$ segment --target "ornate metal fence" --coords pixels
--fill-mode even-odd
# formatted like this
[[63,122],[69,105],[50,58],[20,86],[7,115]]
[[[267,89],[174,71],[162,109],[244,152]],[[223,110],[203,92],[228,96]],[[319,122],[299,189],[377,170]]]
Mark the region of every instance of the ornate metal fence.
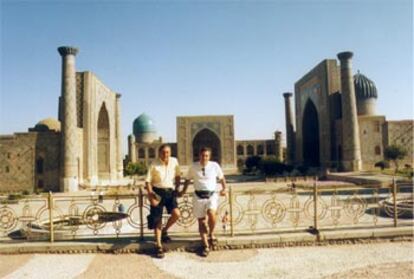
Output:
[[[392,185],[385,187],[376,185],[364,186],[332,186],[328,188],[318,187],[317,182],[312,187],[285,187],[269,184],[264,187],[247,189],[230,184],[229,194],[225,197],[220,197],[216,233],[230,236],[246,234],[272,233],[309,230],[314,231],[363,227],[370,228],[393,226],[413,225],[413,185]],[[2,243],[14,239],[39,240],[51,240],[108,237],[142,237],[153,234],[147,227],[146,217],[149,213],[149,205],[144,191],[140,188],[135,194],[122,195],[76,194],[54,194],[26,197],[16,201],[1,199],[0,210],[0,230]],[[192,192],[179,198],[180,219],[171,229],[171,234],[182,235],[197,235],[198,225],[192,211]]]

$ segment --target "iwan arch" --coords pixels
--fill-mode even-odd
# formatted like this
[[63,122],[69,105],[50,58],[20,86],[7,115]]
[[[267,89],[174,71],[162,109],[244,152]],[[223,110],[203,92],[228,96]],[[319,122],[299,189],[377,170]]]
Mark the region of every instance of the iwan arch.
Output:
[[1,135],[0,140],[0,160],[2,164],[0,172],[0,187],[2,191],[59,191],[70,192],[79,190],[79,186],[116,185],[120,183],[123,177],[123,164],[121,126],[120,95],[107,87],[91,71],[76,72],[75,59],[79,49],[73,47],[59,47],[58,51],[62,58],[62,81],[61,94],[59,98],[58,119],[50,118],[40,121],[26,133],[16,133],[12,135]]

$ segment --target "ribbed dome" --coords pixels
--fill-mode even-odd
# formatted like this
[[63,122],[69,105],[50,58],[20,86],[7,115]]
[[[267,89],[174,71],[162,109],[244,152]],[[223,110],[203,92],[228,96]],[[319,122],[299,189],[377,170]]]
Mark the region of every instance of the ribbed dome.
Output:
[[149,116],[144,113],[142,114],[134,120],[133,125],[133,134],[137,137],[142,134],[145,133],[156,133],[156,128],[153,121]]
[[355,92],[357,99],[362,99],[377,98],[377,89],[374,82],[368,78],[364,75],[358,72],[354,77],[354,82]]
[[61,131],[61,122],[53,118],[47,118],[38,122],[35,126],[33,130],[41,132],[44,131],[54,131],[58,132]]

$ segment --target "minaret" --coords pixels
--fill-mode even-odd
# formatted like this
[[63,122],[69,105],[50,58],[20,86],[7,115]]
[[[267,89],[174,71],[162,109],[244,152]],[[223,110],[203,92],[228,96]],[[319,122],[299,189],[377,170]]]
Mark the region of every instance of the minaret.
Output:
[[121,106],[120,102],[121,94],[117,93],[119,94],[116,94],[116,142],[117,148],[116,159],[117,179],[121,179],[123,176],[123,168],[122,147],[122,140],[121,119]]
[[275,152],[277,159],[281,162],[283,162],[283,154],[282,137],[282,132],[280,131],[276,131],[275,134]]
[[289,92],[285,92],[283,96],[285,100],[285,112],[286,130],[286,134],[287,156],[287,163],[291,164],[294,163],[295,159],[295,119],[294,114],[292,109],[291,98],[293,94]]
[[63,103],[62,128],[62,134],[61,153],[62,157],[61,174],[61,183],[60,187],[62,192],[70,192],[77,191],[79,182],[78,171],[78,156],[79,152],[78,147],[77,118],[76,95],[76,80],[75,57],[79,50],[75,47],[63,46],[58,48],[58,51],[62,58],[62,75],[61,96]]
[[132,134],[128,136],[128,140],[129,156],[130,162],[135,163],[137,162],[136,153],[135,138],[136,137]]
[[361,170],[361,155],[357,109],[355,92],[352,71],[352,63],[351,59],[354,53],[350,52],[342,52],[337,55],[340,62],[341,85],[342,115],[342,138],[343,162],[344,171],[357,171]]

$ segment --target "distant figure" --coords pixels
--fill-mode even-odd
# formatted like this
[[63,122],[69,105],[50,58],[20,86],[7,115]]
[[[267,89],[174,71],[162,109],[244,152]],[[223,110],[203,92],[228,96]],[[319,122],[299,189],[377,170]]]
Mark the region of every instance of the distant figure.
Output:
[[221,222],[222,220],[222,226],[224,233],[226,233],[227,227],[229,223],[230,219],[228,211],[226,209],[224,216],[223,215]]
[[[226,182],[221,168],[217,162],[210,161],[211,153],[211,148],[202,147],[200,151],[200,158],[199,162],[195,162],[189,169],[184,186],[183,193],[185,193],[190,182],[193,178],[195,192],[193,198],[193,214],[198,220],[199,230],[203,247],[201,254],[202,256],[207,257],[210,250],[209,242],[212,246],[217,240],[215,239],[213,234],[216,222],[216,209],[217,211],[219,197],[216,191],[218,178],[222,186],[220,193],[221,197],[226,195]],[[208,223],[208,229],[206,223]]]

